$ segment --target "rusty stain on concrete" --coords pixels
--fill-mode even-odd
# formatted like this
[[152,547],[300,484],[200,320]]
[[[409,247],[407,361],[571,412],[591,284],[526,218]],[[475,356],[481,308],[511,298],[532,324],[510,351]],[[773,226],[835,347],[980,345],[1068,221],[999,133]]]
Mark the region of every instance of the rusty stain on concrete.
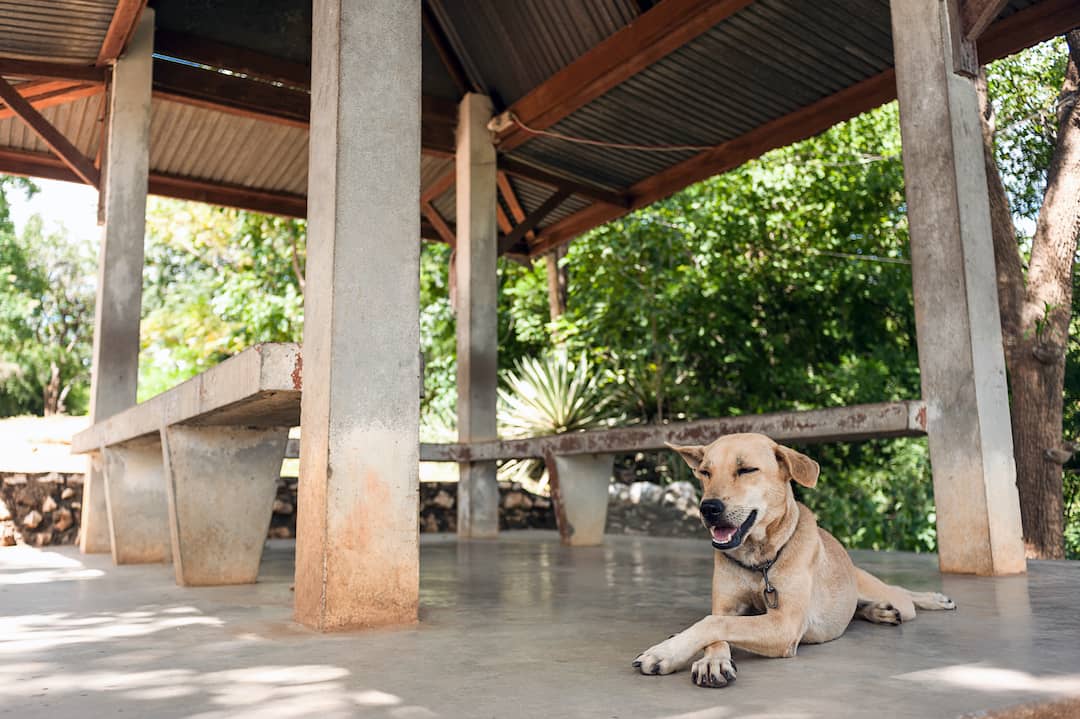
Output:
[[302,390],[302,372],[303,362],[302,355],[298,354],[294,364],[294,368],[291,374],[291,378],[293,383],[293,388],[297,390]]

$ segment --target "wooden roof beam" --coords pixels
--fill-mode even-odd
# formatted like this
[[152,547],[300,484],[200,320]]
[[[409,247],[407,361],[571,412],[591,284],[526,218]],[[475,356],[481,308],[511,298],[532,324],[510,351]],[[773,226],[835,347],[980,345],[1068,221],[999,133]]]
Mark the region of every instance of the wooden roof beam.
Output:
[[564,189],[570,192],[613,207],[628,208],[632,200],[627,194],[616,191],[575,178],[565,176],[553,171],[531,165],[506,156],[499,156],[497,162],[500,169],[511,175],[527,179],[559,189]]
[[[32,107],[38,110],[53,106],[69,103],[81,98],[103,93],[105,87],[101,84],[77,82],[61,80],[23,83],[14,87],[19,94],[28,100]],[[15,116],[15,112],[8,108],[0,109],[0,119],[6,119]]]
[[434,46],[447,72],[458,91],[461,95],[478,90],[470,82],[462,64],[453,49],[438,19],[431,10],[428,2],[422,2],[422,22],[424,30]]
[[[154,96],[173,101],[242,116],[307,129],[310,110],[310,96],[305,90],[280,86],[157,58],[154,62]],[[455,147],[454,136],[457,112],[456,105],[450,101],[424,96],[421,100],[422,141],[425,152],[442,156],[452,155]]]
[[[511,181],[507,173],[503,170],[497,171],[497,183],[499,191],[502,196],[504,201],[509,209],[515,223],[521,223],[525,218],[526,214],[516,195]],[[526,234],[526,241],[531,244],[535,239],[535,231],[529,230]],[[509,229],[504,229],[504,232],[509,232]]]
[[260,52],[227,44],[185,33],[157,28],[154,37],[154,50],[157,54],[246,75],[270,83],[279,83],[291,88],[309,90],[311,70],[308,64],[288,60]]
[[85,183],[95,187],[99,185],[99,170],[80,151],[24,98],[9,82],[0,77],[0,99]]
[[421,202],[421,210],[436,232],[441,240],[452,247],[456,247],[456,236],[454,232],[435,208],[428,202]]
[[[556,191],[551,195],[538,207],[516,225],[510,233],[500,238],[498,248],[499,254],[524,249],[523,254],[528,254],[529,250],[528,246],[524,241],[526,233],[534,229],[552,212],[570,196],[570,192],[562,189]],[[525,246],[519,249],[519,243]]]
[[[561,70],[513,104],[507,111],[532,128],[546,129],[700,35],[749,4],[752,0],[664,0]],[[532,136],[513,123],[503,122],[497,138],[500,151],[507,152],[527,141]]]
[[0,62],[0,76],[15,78],[40,78],[104,83],[105,79],[106,69],[87,65],[65,64],[31,60],[25,60],[2,58]]
[[1008,4],[1008,0],[960,0],[960,13],[963,32],[963,36],[966,40],[975,41],[991,25],[1004,10]]
[[116,60],[123,51],[134,32],[140,17],[147,4],[147,0],[119,0],[97,57],[97,66],[104,66]]

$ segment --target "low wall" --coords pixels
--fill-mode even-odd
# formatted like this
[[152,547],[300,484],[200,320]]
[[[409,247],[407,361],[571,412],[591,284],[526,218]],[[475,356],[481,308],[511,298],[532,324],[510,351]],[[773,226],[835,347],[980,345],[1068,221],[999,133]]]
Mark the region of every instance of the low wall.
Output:
[[0,546],[9,546],[20,542],[37,546],[56,544],[71,544],[76,541],[81,515],[83,480],[83,474],[50,472],[46,473],[0,473]]
[[[76,543],[81,514],[83,474],[50,472],[46,473],[0,473],[0,547],[21,543],[39,546]],[[694,537],[702,535],[697,493],[689,482],[678,482],[665,486],[640,480],[631,484],[613,483],[610,487],[606,533]],[[500,484],[500,529],[556,529],[555,513],[550,498],[527,492],[518,485]],[[456,503],[457,487],[455,483],[425,482],[420,484],[419,527],[420,532],[456,532]],[[283,478],[279,480],[268,537],[290,538],[296,535],[297,478]]]

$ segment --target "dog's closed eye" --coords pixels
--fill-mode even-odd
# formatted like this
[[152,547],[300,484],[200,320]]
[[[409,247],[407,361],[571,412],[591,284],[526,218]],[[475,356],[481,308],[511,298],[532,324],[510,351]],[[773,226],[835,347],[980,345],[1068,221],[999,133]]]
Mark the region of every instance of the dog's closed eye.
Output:
[[758,468],[748,467],[739,467],[736,473],[739,476],[759,471]]

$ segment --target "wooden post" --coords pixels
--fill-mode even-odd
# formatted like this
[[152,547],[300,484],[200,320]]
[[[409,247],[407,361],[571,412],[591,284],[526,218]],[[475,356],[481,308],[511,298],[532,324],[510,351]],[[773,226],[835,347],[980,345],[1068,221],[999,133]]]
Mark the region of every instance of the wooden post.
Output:
[[[148,186],[154,11],[146,9],[124,55],[116,61],[110,86],[107,143],[100,189],[104,211],[104,222],[99,257],[97,298],[95,307],[90,416],[96,423],[136,403],[146,202]],[[110,552],[109,525],[101,457],[92,460],[85,483],[79,547],[85,553]]]
[[[491,440],[497,438],[496,405],[498,337],[497,332],[497,174],[495,149],[487,125],[493,111],[489,97],[470,93],[460,103],[456,155],[456,178],[457,224],[456,263],[458,430],[460,443]],[[462,537],[495,537],[498,532],[498,492],[495,462],[462,462],[458,490],[458,535]]]
[[956,0],[905,0],[891,5],[912,259],[916,320],[923,397],[927,404],[927,424],[935,494],[941,571],[995,575],[1023,572],[1025,567],[996,284],[988,199],[977,94],[968,63],[972,51],[959,32]]
[[313,35],[308,254],[303,349],[302,427],[296,563],[295,614],[297,621],[321,631],[416,622],[418,606],[419,279],[420,123],[420,3],[416,0],[314,0]]

